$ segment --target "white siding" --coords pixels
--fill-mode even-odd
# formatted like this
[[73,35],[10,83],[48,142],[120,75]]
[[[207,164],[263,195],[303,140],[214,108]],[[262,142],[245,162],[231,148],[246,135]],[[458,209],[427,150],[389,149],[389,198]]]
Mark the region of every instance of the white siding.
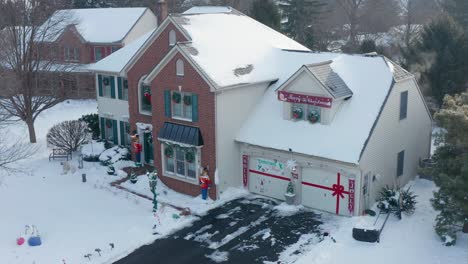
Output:
[[267,83],[263,83],[235,89],[222,91],[217,93],[216,98],[216,158],[219,182],[218,189],[221,193],[227,188],[231,186],[240,186],[242,180],[240,163],[241,165],[239,146],[234,140],[243,123],[254,108],[255,105],[263,95],[268,85]]
[[[387,102],[375,127],[373,133],[361,158],[360,165],[363,175],[369,174],[370,178],[374,175],[378,175],[375,181],[370,180],[369,201],[370,206],[374,202],[380,189],[386,185],[392,186],[396,184],[402,187],[417,174],[417,168],[419,159],[423,159],[429,156],[431,133],[431,119],[426,109],[421,95],[414,79],[409,79],[395,84],[388,98]],[[408,91],[408,103],[407,118],[399,121],[400,107],[400,93],[404,91]],[[402,176],[396,178],[397,168],[397,153],[403,150],[405,151],[404,170]]]
[[142,16],[137,22],[124,39],[123,42],[124,45],[128,45],[131,42],[137,39],[141,36],[153,29],[157,27],[157,19],[156,17],[151,10],[147,9]]

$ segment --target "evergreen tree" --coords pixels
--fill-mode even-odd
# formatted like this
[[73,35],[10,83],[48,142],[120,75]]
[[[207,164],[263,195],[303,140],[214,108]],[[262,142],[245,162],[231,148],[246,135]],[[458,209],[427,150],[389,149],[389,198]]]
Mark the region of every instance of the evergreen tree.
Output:
[[468,225],[468,196],[467,196],[468,184],[468,93],[464,93],[459,95],[445,97],[443,106],[441,111],[435,115],[435,118],[446,131],[439,136],[441,144],[436,151],[433,158],[436,164],[427,171],[433,175],[434,182],[440,189],[434,193],[434,197],[431,201],[434,208],[440,212],[436,219],[436,232],[440,237],[444,244],[448,246],[456,244],[456,233],[462,229],[463,225]]
[[377,52],[377,47],[375,41],[371,39],[365,39],[361,44],[360,49],[361,53],[364,53]]
[[74,0],[73,3],[73,7],[76,8],[101,8],[114,6],[110,3],[110,1],[102,0]]
[[250,11],[250,16],[256,20],[274,29],[280,30],[280,24],[281,18],[279,13],[278,6],[271,0],[255,0],[252,4]]
[[286,1],[281,1],[280,5],[282,10],[285,21],[282,26],[285,33],[292,38],[310,48],[312,48],[314,40],[313,35],[313,29],[315,24],[318,24],[318,17],[321,12],[324,5],[325,4],[318,0],[284,0]]
[[468,30],[468,1],[466,0],[445,0],[444,3],[444,8],[452,17],[456,19],[459,24],[463,26],[465,30]]

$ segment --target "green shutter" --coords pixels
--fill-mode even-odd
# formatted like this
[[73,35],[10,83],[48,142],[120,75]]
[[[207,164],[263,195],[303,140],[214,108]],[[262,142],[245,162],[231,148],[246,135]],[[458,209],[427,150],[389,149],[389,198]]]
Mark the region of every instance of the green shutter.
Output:
[[120,145],[125,145],[125,128],[124,123],[123,121],[119,121],[120,125]]
[[123,95],[122,88],[123,87],[122,78],[120,77],[117,78],[118,82],[118,99],[122,100],[123,99]]
[[98,75],[98,94],[101,98],[103,96],[103,92],[102,81],[102,75]]
[[115,98],[116,97],[115,92],[115,80],[114,76],[110,76],[109,79],[110,77],[111,91],[111,98]]
[[199,118],[198,109],[198,96],[197,94],[193,94],[192,97],[192,121],[194,122],[198,122]]
[[118,133],[117,122],[116,120],[112,120],[113,135],[114,135],[113,139],[113,143],[116,145],[118,145]]
[[164,92],[165,108],[165,116],[167,117],[171,117],[171,94],[169,90],[165,90]]
[[100,128],[101,132],[101,139],[103,139],[104,141],[105,137],[105,118],[101,117],[101,124]]

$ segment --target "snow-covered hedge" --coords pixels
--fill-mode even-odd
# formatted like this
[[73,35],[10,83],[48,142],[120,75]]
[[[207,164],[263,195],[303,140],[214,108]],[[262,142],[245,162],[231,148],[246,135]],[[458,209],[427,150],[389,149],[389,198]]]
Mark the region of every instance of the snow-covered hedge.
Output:
[[115,146],[113,147],[108,149],[104,151],[103,151],[99,157],[99,161],[100,161],[102,165],[107,166],[116,163],[117,161],[130,159],[130,153],[127,147]]
[[91,162],[95,162],[99,161],[99,156],[100,158],[101,153],[105,151],[104,142],[100,142],[92,141],[90,143],[82,145],[81,152],[83,155],[83,160],[86,161]]

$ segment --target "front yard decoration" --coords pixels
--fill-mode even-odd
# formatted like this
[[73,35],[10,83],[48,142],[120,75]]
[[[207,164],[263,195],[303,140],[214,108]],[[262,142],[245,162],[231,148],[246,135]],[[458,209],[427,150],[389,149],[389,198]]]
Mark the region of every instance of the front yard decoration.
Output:
[[157,195],[156,191],[157,183],[157,173],[156,169],[152,172],[147,172],[147,176],[149,179],[149,186],[151,191],[153,195],[153,212],[156,212],[158,208],[157,203]]
[[109,165],[107,171],[108,175],[115,175],[115,169],[113,165]]
[[296,197],[294,186],[292,182],[290,181],[287,186],[286,192],[284,196],[285,196],[286,203],[289,205],[293,205],[295,201],[295,197]]
[[32,232],[31,236],[28,240],[28,244],[31,246],[40,246],[42,243],[41,238],[39,234],[38,230],[36,226],[32,225]]
[[138,180],[137,177],[136,173],[133,171],[132,170],[130,177],[130,181],[132,184],[136,184]]
[[294,107],[292,113],[293,114],[293,118],[297,120],[302,119],[303,115],[303,111],[302,108],[298,107]]

